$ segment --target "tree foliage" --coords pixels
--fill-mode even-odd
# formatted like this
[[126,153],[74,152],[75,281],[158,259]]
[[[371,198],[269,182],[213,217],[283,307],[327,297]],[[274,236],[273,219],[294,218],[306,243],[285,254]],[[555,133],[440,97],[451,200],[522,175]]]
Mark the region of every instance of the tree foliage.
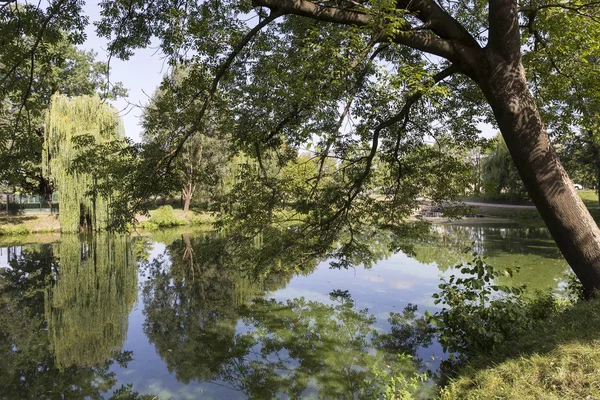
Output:
[[[87,149],[107,143],[120,143],[124,136],[121,121],[112,107],[104,103],[97,97],[86,96],[71,98],[65,96],[55,95],[47,112],[44,133],[43,159],[44,175],[52,181],[59,194],[61,232],[77,232],[81,226],[96,230],[106,229],[111,222],[110,212],[111,193],[99,193],[95,190],[98,180],[103,178],[95,172],[101,167],[95,168],[92,159],[88,164],[81,157]],[[75,168],[77,162],[80,168]]]
[[483,163],[483,184],[485,194],[493,198],[499,199],[504,198],[514,201],[523,199],[526,193],[526,191],[520,178],[505,142],[501,135],[497,135],[492,141],[485,155]]
[[59,93],[69,96],[101,94],[106,99],[126,94],[121,84],[107,82],[108,63],[96,61],[96,54],[92,51],[80,50],[75,46],[82,43],[85,38],[83,30],[88,21],[81,16],[81,2],[61,0],[51,2],[46,8],[10,1],[4,2],[0,8],[0,34],[2,38],[0,49],[0,182],[28,193],[50,195],[53,189],[43,178],[41,171],[41,154],[45,113],[54,94]]
[[[172,162],[170,171],[173,176],[173,185],[179,185],[178,191],[185,199],[184,211],[188,211],[192,196],[197,194],[207,203],[222,201],[226,190],[225,186],[226,174],[230,173],[228,166],[233,155],[229,130],[230,123],[227,110],[224,105],[220,107],[214,107],[210,114],[210,118],[206,118],[182,147],[179,157]],[[207,85],[210,80],[206,71],[195,69],[191,66],[175,66],[171,73],[164,78],[163,82],[154,95],[144,112],[142,125],[144,129],[143,138],[145,142],[163,143],[164,152],[169,151],[174,133],[181,129],[190,129],[194,124],[194,115],[199,103],[197,91]]]
[[[134,176],[145,189],[130,192],[133,197],[147,195],[168,175],[175,158],[205,119],[210,118],[213,101],[219,98],[231,105],[234,143],[262,164],[261,159],[285,146],[294,150],[309,142],[320,161],[333,157],[340,166],[331,184],[321,190],[318,184],[303,204],[311,210],[305,221],[334,231],[357,230],[367,215],[381,225],[393,224],[407,217],[423,192],[435,199],[453,197],[463,169],[452,154],[438,151],[427,143],[447,136],[464,148],[474,144],[479,121],[497,123],[527,190],[564,255],[591,295],[600,285],[600,260],[591,255],[600,252],[600,232],[574,190],[552,147],[537,101],[552,108],[568,110],[565,104],[580,107],[570,94],[578,89],[558,90],[562,87],[582,88],[595,77],[595,44],[589,45],[598,34],[599,3],[575,0],[559,3],[506,0],[462,2],[425,0],[388,2],[323,2],[280,0],[182,2],[169,0],[127,2],[107,0],[102,2],[102,19],[97,25],[99,34],[109,39],[109,52],[126,60],[137,48],[147,46],[153,36],[172,65],[190,63],[198,71],[207,71],[212,82],[187,88],[198,95],[194,123],[181,126],[167,140],[144,153],[150,161],[139,163],[145,170]],[[272,222],[274,206],[279,206],[277,181],[260,167],[257,179],[264,188],[249,187],[241,219],[252,213],[259,215],[253,222]],[[389,165],[388,183],[396,188],[384,201],[374,201],[369,195],[376,156]],[[570,81],[559,78],[566,68],[585,67]],[[569,126],[568,113],[559,113],[556,126]],[[280,168],[288,161],[283,153],[276,160]],[[591,119],[592,113],[584,110],[579,113]],[[594,98],[594,89],[584,97]]]

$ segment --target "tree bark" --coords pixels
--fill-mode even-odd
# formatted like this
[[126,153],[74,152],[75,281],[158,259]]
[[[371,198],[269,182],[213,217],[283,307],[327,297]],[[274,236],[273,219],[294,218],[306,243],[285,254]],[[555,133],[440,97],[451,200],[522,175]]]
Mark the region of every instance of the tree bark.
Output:
[[182,192],[185,200],[183,210],[184,212],[188,212],[195,187],[195,186],[190,183],[184,185]]
[[587,296],[594,296],[600,288],[600,230],[577,193],[551,144],[547,133],[527,84],[523,67],[520,60],[509,60],[490,49],[484,49],[484,60],[478,73],[478,82],[490,104],[513,160],[528,192],[561,252],[583,285]]

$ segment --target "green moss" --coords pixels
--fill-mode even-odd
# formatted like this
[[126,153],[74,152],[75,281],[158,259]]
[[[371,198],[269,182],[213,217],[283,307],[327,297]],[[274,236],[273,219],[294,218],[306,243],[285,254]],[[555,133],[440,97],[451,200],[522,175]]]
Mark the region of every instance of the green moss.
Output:
[[524,334],[517,340],[507,343],[491,356],[474,357],[460,372],[458,376],[443,390],[440,397],[445,400],[458,399],[553,399],[600,398],[600,312],[600,300],[581,302],[550,318]]

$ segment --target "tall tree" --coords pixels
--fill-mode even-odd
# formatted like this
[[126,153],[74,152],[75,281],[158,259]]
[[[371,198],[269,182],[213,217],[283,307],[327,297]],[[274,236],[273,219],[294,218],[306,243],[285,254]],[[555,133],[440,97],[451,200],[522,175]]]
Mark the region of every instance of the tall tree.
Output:
[[566,140],[561,141],[560,156],[565,168],[574,182],[591,188],[595,187],[597,192],[600,188],[600,138],[597,131],[591,129],[579,132],[569,136]]
[[[195,133],[182,147],[180,157],[172,164],[171,173],[184,199],[184,211],[188,212],[193,195],[198,191],[205,191],[209,202],[218,198],[226,170],[226,165],[231,159],[231,142],[227,133],[226,110],[222,108],[212,112],[210,118],[206,118],[202,125],[197,127]],[[193,125],[195,110],[198,105],[198,89],[211,82],[205,70],[197,65],[180,65],[173,68],[170,74],[166,76],[154,95],[149,105],[145,108],[142,123],[144,129],[143,138],[145,142],[167,142],[166,150],[173,134],[179,127]]]
[[96,54],[92,51],[79,50],[76,46],[83,38],[72,24],[82,23],[76,17],[70,21],[60,18],[69,5],[76,12],[79,5],[61,1],[44,10],[15,2],[5,2],[0,9],[0,33],[2,40],[0,53],[0,182],[28,193],[50,196],[52,188],[41,173],[41,157],[43,138],[43,128],[45,111],[49,106],[52,95],[59,92],[68,96],[101,94],[104,98],[113,98],[125,93],[120,83],[109,84],[107,80],[108,64],[95,60]]
[[525,192],[523,185],[512,160],[510,154],[502,136],[499,133],[493,140],[491,146],[484,159],[483,164],[483,185],[486,194],[492,197],[499,198],[505,196],[512,200],[516,200],[523,199]]
[[[156,170],[166,171],[207,112],[220,84],[236,99],[243,143],[258,143],[262,148],[277,146],[284,136],[292,144],[304,143],[315,132],[321,132],[323,154],[334,150],[343,158],[351,144],[362,144],[362,152],[357,154],[344,201],[333,201],[327,226],[344,214],[360,196],[377,152],[386,153],[401,183],[405,177],[402,156],[441,121],[452,126],[467,139],[482,116],[497,123],[530,197],[536,205],[557,244],[590,295],[600,286],[600,232],[575,191],[550,142],[549,136],[530,88],[523,62],[529,62],[540,48],[533,44],[535,37],[554,37],[590,41],[597,36],[597,17],[600,6],[597,2],[573,0],[559,3],[507,0],[460,2],[445,0],[360,1],[327,3],[304,0],[205,1],[200,3],[172,1],[136,2],[107,0],[101,3],[103,19],[98,25],[98,33],[110,38],[109,50],[119,57],[128,58],[136,47],[147,46],[153,36],[160,38],[162,51],[173,60],[196,59],[205,62],[215,78],[206,92],[198,91],[202,99],[195,125],[177,130],[177,139],[165,158],[159,161]],[[340,131],[337,122],[350,115],[355,123],[352,136]],[[550,42],[548,47],[557,51],[551,56],[568,59],[569,42],[558,46]],[[583,22],[591,28],[577,37],[577,27]],[[548,23],[549,16],[557,16],[553,23]],[[550,60],[547,50],[540,57]]]
[[109,206],[111,199],[110,194],[90,192],[99,178],[96,174],[88,172],[94,170],[93,166],[80,169],[74,168],[77,160],[81,166],[80,156],[89,148],[109,142],[121,142],[124,137],[123,127],[115,109],[102,101],[97,97],[84,96],[73,98],[55,95],[47,112],[44,132],[43,169],[45,176],[54,183],[59,195],[60,209],[59,218],[62,232],[77,232],[82,226],[95,230],[104,230],[111,224]]

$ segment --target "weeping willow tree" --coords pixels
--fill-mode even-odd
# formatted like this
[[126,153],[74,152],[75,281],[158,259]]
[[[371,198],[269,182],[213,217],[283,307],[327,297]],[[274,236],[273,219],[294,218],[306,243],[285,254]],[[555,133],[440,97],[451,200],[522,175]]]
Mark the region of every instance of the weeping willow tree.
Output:
[[92,366],[107,360],[113,352],[122,348],[128,330],[128,316],[137,298],[137,266],[130,240],[127,236],[102,234],[97,234],[82,241],[77,235],[63,235],[58,247],[60,271],[58,279],[46,294],[45,307],[49,338],[53,348],[57,367],[63,369],[72,366]]
[[61,232],[77,232],[82,226],[96,231],[106,229],[109,223],[109,215],[110,196],[99,194],[90,194],[90,188],[96,185],[98,177],[90,172],[90,167],[84,171],[80,168],[73,168],[74,163],[88,148],[124,138],[123,126],[114,108],[104,102],[97,96],[83,96],[71,98],[60,95],[54,95],[46,115],[43,154],[43,174],[54,183],[59,195]]

